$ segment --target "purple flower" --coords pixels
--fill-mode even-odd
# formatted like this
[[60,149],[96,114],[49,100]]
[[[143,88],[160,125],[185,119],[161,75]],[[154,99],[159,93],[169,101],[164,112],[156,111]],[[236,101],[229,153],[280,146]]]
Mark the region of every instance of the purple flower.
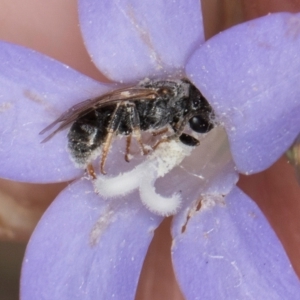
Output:
[[[237,171],[248,174],[263,170],[275,162],[289,146],[298,133],[297,117],[300,112],[298,70],[300,65],[299,44],[300,15],[276,14],[242,24],[224,32],[204,43],[199,2],[194,0],[169,2],[153,1],[100,1],[87,0],[78,2],[82,32],[88,50],[97,67],[114,81],[135,84],[146,77],[160,77],[187,75],[197,86],[213,106],[219,122],[227,131],[233,161],[230,155],[224,130],[219,127],[201,141],[201,145],[179,165],[175,163],[162,178],[155,177],[150,187],[154,199],[160,196],[171,200],[174,194],[181,196],[181,209],[174,217],[172,227],[173,245],[171,250],[175,272],[180,286],[186,299],[297,299],[300,289],[298,280],[279,241],[256,205],[234,185],[237,180]],[[75,181],[58,196],[41,220],[30,241],[24,261],[21,288],[22,299],[133,299],[141,267],[155,228],[159,225],[163,218],[148,211],[140,202],[144,189],[140,187],[122,197],[103,199],[95,193],[91,181],[84,178]],[[13,180],[39,183],[67,181],[82,177],[83,172],[75,168],[66,151],[66,132],[61,132],[43,145],[38,133],[64,111],[76,103],[114,89],[115,85],[96,82],[55,61],[30,50],[2,42],[0,49],[1,61],[0,87],[1,137],[1,177]],[[108,158],[107,171],[117,177],[116,190],[124,182],[118,173],[128,167],[120,154],[124,146],[122,141],[116,141]]]

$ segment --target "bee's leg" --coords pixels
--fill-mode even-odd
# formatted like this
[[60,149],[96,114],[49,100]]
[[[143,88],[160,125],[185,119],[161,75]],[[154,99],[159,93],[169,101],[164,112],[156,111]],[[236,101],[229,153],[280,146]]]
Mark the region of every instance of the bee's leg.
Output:
[[95,171],[92,164],[88,164],[87,169],[88,174],[90,175],[93,180],[95,180],[97,178],[96,175]]
[[107,173],[104,171],[104,167],[107,156],[111,145],[112,139],[114,135],[114,131],[111,129],[110,129],[107,134],[103,145],[101,160],[100,165],[100,172],[104,175]]
[[152,135],[155,136],[163,134],[167,132],[168,132],[169,128],[167,127],[161,130],[151,132]]
[[161,144],[165,142],[167,142],[175,138],[172,137],[174,136],[169,136],[171,137],[168,137],[161,139],[158,141],[157,142],[152,148],[153,148],[154,151],[160,144]]
[[168,142],[172,140],[180,139],[180,137],[182,133],[182,131],[178,131],[176,132],[171,135],[161,139],[157,141],[157,143],[153,146],[153,150],[154,150],[161,144],[165,142]]
[[107,133],[103,144],[101,161],[100,164],[100,172],[104,175],[107,173],[104,171],[104,167],[107,156],[110,149],[113,137],[115,133],[119,126],[122,115],[120,111],[121,104],[118,103],[111,116],[110,122],[108,127],[107,129]]
[[134,103],[128,102],[122,105],[125,107],[125,111],[126,113],[122,116],[121,120],[123,121],[123,131],[122,133],[127,136],[126,138],[126,142],[125,161],[128,162],[130,161],[129,156],[130,152],[130,148],[132,140],[132,136],[133,128],[136,122],[135,109],[136,111],[135,105]]
[[[184,128],[188,120],[188,117],[181,122],[171,126],[174,131],[175,132],[171,135],[167,137],[161,139],[153,146],[153,150],[154,150],[161,144],[165,142],[168,142],[172,140],[181,140],[181,135],[182,137]],[[184,135],[188,135],[186,134],[184,134]]]
[[149,150],[145,148],[145,147],[142,141],[140,132],[139,128],[135,128],[137,129],[133,129],[133,134],[130,134],[128,137],[127,135],[126,146],[125,161],[129,162],[130,161],[129,156],[130,147],[132,139],[132,135],[134,135],[134,136],[139,144],[140,148],[142,149],[143,155],[147,155],[149,152]]
[[[149,152],[149,150],[145,148],[145,146],[142,140],[140,126],[140,120],[138,112],[134,103],[130,102],[126,104],[127,112],[127,117],[128,115],[127,122],[128,126],[130,129],[132,133],[131,135],[136,139],[144,155],[147,155]],[[127,157],[128,158],[129,147],[128,149],[128,153],[126,149],[126,153]],[[126,156],[125,159],[127,161]]]
[[141,137],[141,131],[139,127],[137,127],[133,129],[133,132],[134,136],[138,143],[143,153],[143,155],[146,155],[150,152],[148,151],[150,150],[146,149]]
[[161,143],[168,142],[172,140],[177,139],[181,141],[184,144],[188,146],[195,147],[193,146],[198,146],[200,143],[200,141],[192,136],[185,133],[183,133],[179,136],[176,134],[170,136],[160,140],[154,145],[153,150],[155,150]]
[[126,148],[125,157],[125,161],[128,162],[130,161],[129,156],[130,147],[132,138],[132,137],[131,133],[128,137],[127,135],[126,142]]
[[133,132],[134,136],[138,143],[143,153],[143,155],[147,155],[149,152],[148,148],[147,150],[142,140],[141,133],[140,124],[140,120],[138,112],[135,105],[133,107],[132,120],[132,124]]

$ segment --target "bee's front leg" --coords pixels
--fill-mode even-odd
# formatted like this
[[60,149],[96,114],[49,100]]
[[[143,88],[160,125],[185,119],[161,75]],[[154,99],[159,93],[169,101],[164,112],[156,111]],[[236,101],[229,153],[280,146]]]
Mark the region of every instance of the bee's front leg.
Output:
[[126,148],[125,157],[125,161],[128,162],[130,161],[129,156],[130,149],[132,137],[131,133],[128,137],[127,135],[126,142]]
[[92,164],[89,164],[86,169],[86,170],[92,179],[95,180],[97,178],[96,173]]
[[125,159],[128,163],[129,161],[129,155],[132,136],[136,139],[144,155],[148,155],[149,151],[145,146],[142,140],[140,125],[140,120],[138,112],[134,103],[130,102],[126,104],[127,113],[125,119],[124,117],[124,121],[129,129],[130,134],[127,136],[126,145]]

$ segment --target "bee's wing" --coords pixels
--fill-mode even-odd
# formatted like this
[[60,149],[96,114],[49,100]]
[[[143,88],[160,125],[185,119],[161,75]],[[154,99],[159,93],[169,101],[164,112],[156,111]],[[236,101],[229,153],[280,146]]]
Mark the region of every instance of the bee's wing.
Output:
[[149,99],[147,100],[156,99],[157,95],[156,91],[148,88],[138,87],[134,87],[130,88],[126,88],[117,90],[100,96],[95,98],[86,100],[75,105],[65,112],[57,119],[41,131],[39,134],[43,134],[50,130],[58,124],[61,123],[57,129],[55,130],[42,141],[42,143],[46,142],[54,136],[58,132],[64,129],[74,122],[79,118],[91,112],[96,109],[109,105],[113,103],[117,103],[121,101],[132,101],[140,99]]
[[93,100],[94,99],[89,99],[75,105],[65,112],[58,118],[41,131],[39,134],[43,134],[51,129],[57,124],[61,122],[67,121],[72,122],[73,119],[74,121],[79,114],[80,114],[80,111],[87,111],[86,113],[90,112],[88,110],[89,106],[90,107],[92,111],[92,107],[90,105]]

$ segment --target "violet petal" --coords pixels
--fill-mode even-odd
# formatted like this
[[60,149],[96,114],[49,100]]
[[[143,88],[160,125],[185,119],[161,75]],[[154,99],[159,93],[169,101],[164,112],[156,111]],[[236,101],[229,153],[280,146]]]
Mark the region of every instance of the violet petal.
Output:
[[299,131],[300,99],[300,34],[300,14],[280,13],[266,16],[234,27],[216,36],[205,43],[193,56],[189,61],[187,67],[187,72],[210,102],[228,134],[231,146],[233,158],[240,172],[251,173],[260,171],[268,167],[282,155],[294,140]]
[[203,43],[204,39],[200,1],[196,0],[178,0],[172,1],[150,0],[145,1],[131,0],[104,1],[92,0],[80,0],[79,5],[79,13],[81,28],[85,43],[94,63],[110,79],[121,82],[130,82],[139,80],[149,76],[155,77],[165,75],[183,68],[188,57],[199,44]]
[[21,299],[39,300],[48,299],[54,300],[81,299],[134,299],[135,292],[144,258],[155,229],[163,219],[153,215],[143,207],[134,195],[111,201],[104,201],[93,192],[91,182],[84,180],[80,180],[71,185],[60,194],[43,216],[31,238],[24,259],[21,284]]
[[224,200],[209,207],[202,207],[188,220],[183,233],[173,230],[174,241],[172,251],[173,263],[178,280],[186,299],[219,299],[266,299],[279,300],[284,299],[291,300],[298,299],[300,292],[299,280],[293,270],[281,244],[267,221],[255,203],[239,189],[235,188]]
[[28,49],[1,41],[0,50],[0,111],[1,119],[0,134],[1,138],[0,145],[0,177],[19,181],[34,182],[52,182],[65,181],[73,178],[83,171],[76,170],[67,153],[67,145],[66,132],[59,133],[49,141],[43,144],[40,143],[48,134],[42,136],[38,133],[52,122],[63,112],[76,103],[98,95],[108,90],[108,86],[97,82],[50,58]]

